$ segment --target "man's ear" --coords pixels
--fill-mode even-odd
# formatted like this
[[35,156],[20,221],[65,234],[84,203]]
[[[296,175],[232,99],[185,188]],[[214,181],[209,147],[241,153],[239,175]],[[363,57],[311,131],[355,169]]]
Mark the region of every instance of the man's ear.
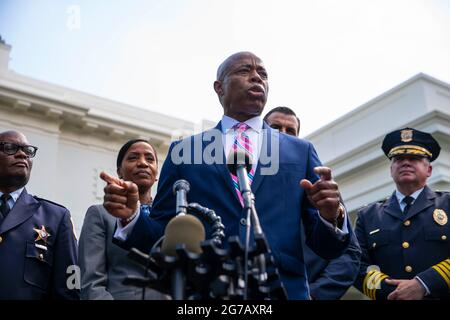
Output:
[[120,179],[124,178],[123,177],[121,173],[121,168],[117,168],[117,174]]
[[223,95],[222,83],[219,81],[217,79],[214,83],[214,89],[216,93],[217,93],[219,97]]

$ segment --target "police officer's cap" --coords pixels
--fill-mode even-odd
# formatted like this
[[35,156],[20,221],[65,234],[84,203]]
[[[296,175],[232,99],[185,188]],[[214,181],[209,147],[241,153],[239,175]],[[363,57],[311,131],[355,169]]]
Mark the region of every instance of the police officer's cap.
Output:
[[389,159],[396,156],[403,155],[413,155],[426,157],[431,161],[435,160],[438,156],[441,149],[437,141],[433,138],[431,134],[407,127],[387,134],[382,143],[382,149]]

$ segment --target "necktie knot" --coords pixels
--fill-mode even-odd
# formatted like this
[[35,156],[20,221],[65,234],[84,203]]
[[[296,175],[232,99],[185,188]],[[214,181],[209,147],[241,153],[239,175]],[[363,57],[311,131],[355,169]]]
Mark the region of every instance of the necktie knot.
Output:
[[406,196],[406,198],[405,196],[403,200],[402,200],[405,204],[410,206],[413,203],[414,199],[414,198],[410,196]]
[[406,214],[408,213],[411,207],[414,200],[414,198],[410,196],[406,196],[402,201],[403,202],[407,205],[404,208],[403,213]]
[[9,213],[10,209],[8,202],[11,198],[11,195],[6,193],[1,195],[0,198],[0,219],[5,218],[8,213]]
[[245,123],[238,123],[233,126],[233,129],[241,133],[244,132],[249,129],[249,126]]

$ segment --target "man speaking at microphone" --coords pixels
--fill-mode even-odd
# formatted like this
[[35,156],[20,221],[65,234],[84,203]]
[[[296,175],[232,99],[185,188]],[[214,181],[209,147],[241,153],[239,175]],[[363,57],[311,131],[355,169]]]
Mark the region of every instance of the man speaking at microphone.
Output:
[[[139,212],[137,187],[131,182],[118,180],[104,173],[100,176],[109,184],[105,187],[104,208],[118,219],[115,238],[121,241],[121,246],[128,248],[135,247],[147,253],[156,241],[163,235],[165,226],[175,214],[176,198],[172,190],[173,184],[180,179],[188,180],[191,187],[188,197],[188,202],[196,202],[215,211],[220,216],[225,227],[226,237],[238,235],[244,244],[246,228],[246,218],[237,178],[227,170],[226,159],[230,153],[242,150],[251,155],[252,163],[249,177],[259,219],[273,255],[289,299],[309,299],[309,291],[301,241],[301,223],[305,226],[306,242],[319,255],[326,259],[338,257],[348,245],[351,229],[347,226],[345,209],[342,205],[337,183],[332,179],[331,170],[322,166],[312,144],[304,140],[280,134],[264,123],[261,114],[266,103],[269,86],[267,72],[261,59],[249,52],[240,52],[230,56],[219,66],[214,87],[225,114],[215,128],[177,142],[172,143],[162,169],[152,212],[152,219],[142,219]],[[219,143],[223,150],[215,150],[215,159],[213,163],[205,159],[198,163],[198,141],[201,141],[201,151],[204,155],[214,143]],[[267,169],[266,153],[271,155],[278,170],[272,172]],[[180,148],[180,144],[192,148]]]

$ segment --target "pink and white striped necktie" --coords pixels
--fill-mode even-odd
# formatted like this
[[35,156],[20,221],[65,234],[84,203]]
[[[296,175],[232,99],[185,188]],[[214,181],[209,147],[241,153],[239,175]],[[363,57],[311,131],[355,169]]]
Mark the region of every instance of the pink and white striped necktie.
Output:
[[[233,128],[236,134],[235,137],[234,142],[230,151],[230,154],[239,150],[244,150],[250,156],[253,164],[253,150],[251,142],[246,132],[250,127],[245,123],[239,123],[235,125],[234,124]],[[237,176],[230,173],[233,183],[235,190],[240,201],[243,207],[243,199],[240,192],[238,180]],[[248,177],[250,185],[252,184],[254,176],[254,169],[252,168],[248,173]]]

